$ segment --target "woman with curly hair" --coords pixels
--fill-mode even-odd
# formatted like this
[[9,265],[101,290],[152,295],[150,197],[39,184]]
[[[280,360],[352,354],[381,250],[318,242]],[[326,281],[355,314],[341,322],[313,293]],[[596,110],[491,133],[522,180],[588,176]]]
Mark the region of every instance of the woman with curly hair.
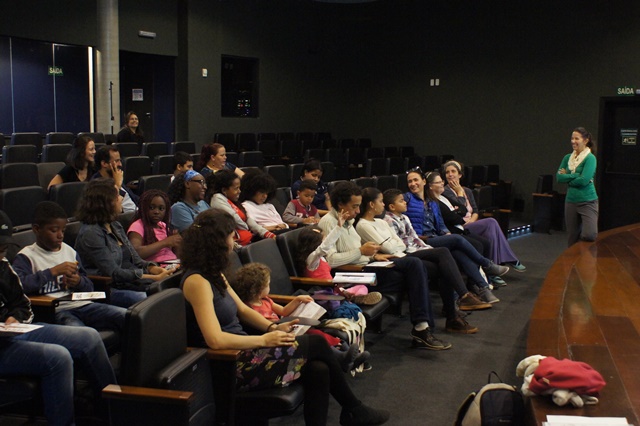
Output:
[[74,182],[81,182],[86,181],[92,176],[94,165],[94,158],[96,153],[95,144],[91,137],[85,135],[75,139],[71,150],[67,156],[67,164],[53,177],[48,186],[48,188],[61,183]]
[[133,246],[143,259],[159,263],[177,259],[176,252],[182,241],[180,234],[170,231],[167,224],[171,223],[171,212],[168,207],[170,203],[167,194],[161,190],[153,189],[144,192],[140,198],[139,207],[129,228],[127,235]]
[[202,147],[199,161],[196,169],[199,170],[202,175],[206,177],[211,174],[214,174],[222,170],[228,170],[233,172],[242,178],[245,173],[233,164],[226,161],[227,159],[225,147],[221,144],[217,143],[211,143]]
[[169,199],[171,203],[171,226],[179,232],[181,232],[191,225],[196,216],[203,211],[208,209],[209,205],[203,200],[207,186],[204,177],[200,174],[192,170],[187,171],[175,177],[168,190]]
[[[305,391],[304,418],[307,425],[327,425],[328,395],[332,395],[343,407],[339,422],[343,425],[367,425],[382,424],[388,420],[390,413],[366,406],[353,394],[338,363],[326,341],[321,336],[307,335],[297,337],[291,332],[297,320],[278,324],[270,321],[243,303],[228,283],[223,273],[229,262],[228,255],[233,248],[236,225],[234,219],[227,213],[218,209],[211,209],[200,214],[183,236],[182,261],[186,271],[181,284],[187,303],[188,344],[192,346],[209,347],[215,349],[233,349],[241,351],[236,366],[237,390],[241,392],[287,385],[296,380],[301,380]],[[262,335],[247,335],[241,324],[263,331]]]
[[243,205],[239,203],[240,189],[240,179],[234,172],[227,170],[223,170],[207,177],[208,190],[206,195],[210,200],[211,207],[220,209],[227,212],[234,218],[238,235],[237,243],[243,246],[247,245],[254,239],[256,235],[262,238],[276,238],[275,234],[261,226],[248,214]]
[[154,281],[158,281],[168,276],[170,272],[154,263],[148,262],[142,259],[131,244],[121,224],[117,220],[117,216],[121,209],[122,198],[119,194],[113,179],[109,178],[98,178],[89,182],[81,199],[76,216],[82,223],[75,244],[75,248],[82,261],[88,275],[97,275],[109,277],[113,280],[111,292],[111,304],[127,308],[131,305],[145,298],[148,286]]

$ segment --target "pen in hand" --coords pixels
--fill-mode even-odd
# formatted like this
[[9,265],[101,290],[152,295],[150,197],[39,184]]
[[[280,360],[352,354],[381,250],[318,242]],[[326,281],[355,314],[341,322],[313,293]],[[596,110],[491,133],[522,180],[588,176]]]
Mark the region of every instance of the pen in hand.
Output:
[[382,245],[392,237],[389,237],[387,238],[380,243],[377,244]]

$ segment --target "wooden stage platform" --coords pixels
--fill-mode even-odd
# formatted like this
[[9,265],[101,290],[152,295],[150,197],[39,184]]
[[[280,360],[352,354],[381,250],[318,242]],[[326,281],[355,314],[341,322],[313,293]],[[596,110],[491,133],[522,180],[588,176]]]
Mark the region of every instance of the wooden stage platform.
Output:
[[531,316],[527,345],[527,355],[538,354],[586,362],[602,374],[607,383],[601,393],[599,404],[582,408],[558,407],[547,397],[531,397],[528,402],[531,425],[541,425],[547,414],[626,417],[630,424],[640,425],[640,223],[601,233],[595,243],[578,243],[567,249],[556,261],[549,271],[541,289]]

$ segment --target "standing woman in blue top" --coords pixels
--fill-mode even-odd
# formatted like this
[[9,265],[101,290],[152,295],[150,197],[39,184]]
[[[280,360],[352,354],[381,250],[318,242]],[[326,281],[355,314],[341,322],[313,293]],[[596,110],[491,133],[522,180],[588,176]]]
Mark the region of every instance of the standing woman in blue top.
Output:
[[569,247],[580,240],[589,241],[595,241],[598,231],[598,212],[599,208],[598,199],[594,184],[594,180],[597,163],[594,153],[595,149],[591,133],[581,126],[572,131],[571,142],[573,152],[564,156],[557,173],[557,181],[568,185],[565,203],[565,221],[569,236],[568,241]]

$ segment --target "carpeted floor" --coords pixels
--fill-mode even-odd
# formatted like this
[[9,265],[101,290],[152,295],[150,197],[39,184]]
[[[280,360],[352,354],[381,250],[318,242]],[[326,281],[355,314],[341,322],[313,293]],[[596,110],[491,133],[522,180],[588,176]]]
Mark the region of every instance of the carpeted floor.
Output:
[[[505,382],[520,385],[520,381],[515,377],[515,366],[525,355],[528,319],[542,282],[549,268],[558,256],[566,247],[566,233],[555,231],[552,235],[532,233],[509,239],[511,246],[527,269],[523,274],[512,270],[504,277],[508,285],[494,292],[502,300],[489,310],[474,313],[466,318],[481,330],[476,335],[454,335],[444,332],[444,318],[437,317],[437,336],[452,343],[453,347],[449,350],[440,352],[412,349],[409,334],[411,328],[407,317],[385,316],[382,334],[366,333],[367,349],[371,352],[373,369],[348,380],[356,395],[367,404],[389,410],[393,415],[388,425],[451,425],[460,404],[469,392],[476,390],[486,383],[488,373],[494,369]],[[272,425],[304,425],[302,410],[298,410],[293,416],[271,420]],[[340,406],[332,400],[329,414],[330,424],[339,424]],[[434,295],[434,312],[438,313],[442,310],[439,296]]]

